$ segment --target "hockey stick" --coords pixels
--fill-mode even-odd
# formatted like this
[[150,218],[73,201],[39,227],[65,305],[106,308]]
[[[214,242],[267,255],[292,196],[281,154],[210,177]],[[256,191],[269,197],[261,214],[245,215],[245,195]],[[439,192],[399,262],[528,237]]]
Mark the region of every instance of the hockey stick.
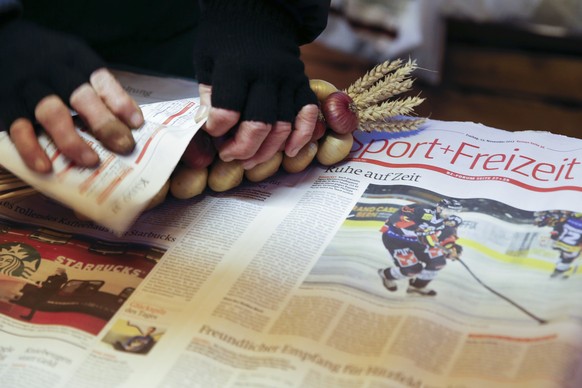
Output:
[[482,282],[460,258],[457,258],[456,261],[460,262],[476,281],[489,291],[501,298],[520,310],[524,313],[532,318],[541,324],[545,324],[549,322],[548,321],[538,317],[510,299],[501,294]]
[[579,257],[578,259],[577,257],[575,266],[569,270],[567,274],[565,274],[564,279],[566,279],[575,274],[578,270],[580,264],[579,261]]

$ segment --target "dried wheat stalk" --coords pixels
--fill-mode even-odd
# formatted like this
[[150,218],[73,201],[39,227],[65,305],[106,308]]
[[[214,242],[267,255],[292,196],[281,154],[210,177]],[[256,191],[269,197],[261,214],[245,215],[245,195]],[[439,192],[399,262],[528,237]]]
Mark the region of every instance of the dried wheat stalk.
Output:
[[380,121],[397,116],[404,116],[413,112],[415,107],[422,103],[425,99],[415,96],[385,102],[379,105],[370,106],[359,113],[359,117],[360,123]]
[[414,113],[414,108],[423,102],[424,98],[416,96],[401,98],[394,97],[411,90],[414,82],[410,75],[418,68],[416,61],[412,60],[405,62],[399,59],[379,64],[352,84],[345,92],[351,97],[356,107],[360,128],[365,131],[401,132],[416,130],[425,120],[420,118],[403,119],[399,116],[406,116]]
[[361,124],[360,128],[362,131],[369,132],[375,131],[390,132],[396,133],[401,132],[406,132],[415,130],[426,121],[426,118],[390,118],[390,119],[378,121],[369,121]]
[[415,62],[408,62],[407,64],[397,69],[392,73],[387,75],[384,79],[379,81],[367,90],[354,97],[354,101],[358,107],[368,107],[383,102],[390,98],[410,90],[413,85],[413,81],[410,77],[411,74],[417,67]]
[[361,95],[358,99],[354,101],[359,108],[367,108],[387,100],[397,95],[405,92],[411,89],[414,80],[404,80],[401,82],[393,84],[389,84],[383,88],[378,88],[377,90]]
[[350,85],[346,91],[349,96],[353,98],[358,95],[368,90],[369,88],[388,74],[398,68],[402,65],[402,59],[397,59],[393,61],[387,61],[377,65],[363,76]]

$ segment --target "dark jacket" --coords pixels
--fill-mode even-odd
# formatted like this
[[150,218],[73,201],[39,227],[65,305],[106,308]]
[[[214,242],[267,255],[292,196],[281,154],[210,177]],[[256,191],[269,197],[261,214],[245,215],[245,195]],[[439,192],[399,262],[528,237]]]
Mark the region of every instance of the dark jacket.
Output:
[[[67,0],[0,0],[0,22],[19,14],[23,17],[49,28],[73,34],[82,38],[106,60],[110,63],[190,77],[194,76],[192,46],[201,9],[208,1],[180,0],[165,1],[131,0],[111,0],[89,1]],[[296,23],[298,44],[310,43],[322,32],[326,25],[330,0],[269,0],[277,3],[288,12]]]

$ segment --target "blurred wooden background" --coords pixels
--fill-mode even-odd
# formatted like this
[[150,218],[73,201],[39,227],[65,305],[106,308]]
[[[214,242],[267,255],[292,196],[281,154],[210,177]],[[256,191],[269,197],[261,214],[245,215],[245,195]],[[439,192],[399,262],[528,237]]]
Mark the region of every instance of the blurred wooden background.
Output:
[[[429,85],[417,79],[415,92],[427,99],[416,111],[420,116],[449,121],[471,121],[506,130],[542,130],[582,139],[582,39],[542,35],[524,28],[477,24],[451,20],[447,24],[447,35],[442,70],[442,82],[437,85]],[[341,52],[335,51],[316,43],[302,47],[302,55],[309,78],[320,78],[331,82],[342,90],[375,65]]]

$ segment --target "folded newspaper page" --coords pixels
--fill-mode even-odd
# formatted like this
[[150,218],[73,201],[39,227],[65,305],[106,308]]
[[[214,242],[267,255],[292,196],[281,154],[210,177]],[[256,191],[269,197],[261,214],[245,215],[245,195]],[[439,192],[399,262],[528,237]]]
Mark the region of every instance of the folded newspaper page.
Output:
[[199,104],[199,98],[188,98],[164,102],[158,102],[142,106],[146,124],[133,132],[137,147],[132,154],[125,156],[114,154],[103,147],[88,133],[79,127],[78,132],[99,155],[102,163],[96,168],[92,169],[78,167],[59,152],[52,140],[45,134],[39,135],[39,142],[53,163],[53,171],[49,174],[38,174],[28,169],[20,157],[6,132],[0,132],[0,166],[4,167],[38,190],[54,199],[63,203],[85,216],[117,233],[122,233],[131,225],[165,183],[169,177],[189,142],[196,132],[202,126],[203,121],[196,122],[195,117]]
[[508,132],[473,123],[430,121],[416,135],[393,139],[382,133],[355,133],[356,141],[348,160],[331,167],[315,164],[300,174],[279,173],[261,183],[245,182],[227,193],[206,192],[189,200],[168,199],[159,207],[145,212],[123,233],[117,236],[97,223],[76,218],[72,210],[43,195],[0,201],[0,382],[9,387],[338,387],[582,387],[582,271],[579,267],[582,240],[582,140],[539,132]]

